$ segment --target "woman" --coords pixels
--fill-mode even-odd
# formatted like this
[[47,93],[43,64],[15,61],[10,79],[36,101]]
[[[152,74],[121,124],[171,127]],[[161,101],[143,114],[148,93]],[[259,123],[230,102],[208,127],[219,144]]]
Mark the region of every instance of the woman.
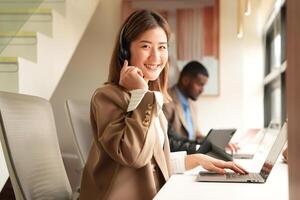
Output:
[[172,173],[179,173],[200,165],[209,170],[224,173],[224,168],[229,168],[239,173],[246,173],[243,169],[231,162],[224,162],[201,154],[187,155],[181,152],[175,154],[170,152],[167,134],[167,122],[161,110],[163,103],[170,100],[167,91],[168,55],[168,43],[170,32],[167,22],[157,13],[145,10],[139,10],[130,15],[124,23],[120,31],[111,60],[108,82],[105,86],[96,90],[91,101],[91,121],[94,133],[94,141],[83,173],[80,198],[84,200],[105,199],[152,199]]

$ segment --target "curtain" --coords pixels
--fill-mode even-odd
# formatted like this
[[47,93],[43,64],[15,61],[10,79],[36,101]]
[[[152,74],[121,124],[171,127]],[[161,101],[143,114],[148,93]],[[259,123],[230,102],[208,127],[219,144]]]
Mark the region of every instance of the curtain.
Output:
[[203,52],[203,48],[204,44],[203,43],[204,37],[202,29],[202,10],[201,8],[197,8],[195,9],[181,9],[177,10],[176,18],[177,24],[177,35],[176,33],[177,39],[177,58],[180,60],[188,60],[197,59],[201,60]]
[[219,19],[218,3],[214,6],[203,7],[192,9],[181,9],[177,10],[176,16],[177,26],[176,34],[177,52],[177,58],[180,60],[194,60],[192,59],[201,60],[205,56],[213,56],[218,59],[219,46]]

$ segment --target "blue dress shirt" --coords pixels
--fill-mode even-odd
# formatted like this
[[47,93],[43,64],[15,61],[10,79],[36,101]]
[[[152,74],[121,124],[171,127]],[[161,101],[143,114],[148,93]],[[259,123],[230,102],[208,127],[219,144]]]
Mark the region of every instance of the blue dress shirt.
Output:
[[190,109],[189,105],[188,98],[187,98],[182,94],[177,86],[176,87],[176,93],[178,97],[183,109],[186,122],[188,134],[188,138],[190,139],[194,139],[194,132],[192,118]]

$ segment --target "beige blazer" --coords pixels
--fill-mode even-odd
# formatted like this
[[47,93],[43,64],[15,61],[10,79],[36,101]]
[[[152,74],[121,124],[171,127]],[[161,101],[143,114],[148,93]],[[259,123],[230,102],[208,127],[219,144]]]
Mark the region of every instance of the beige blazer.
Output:
[[127,108],[130,100],[130,95],[118,86],[112,85],[107,85],[96,90],[91,101],[91,122],[94,133],[94,141],[91,148],[88,159],[83,172],[81,185],[80,200],[98,200],[102,199],[117,200],[121,199],[140,200],[145,200],[152,199],[154,196],[170,176],[169,157],[170,149],[167,134],[167,122],[162,111],[159,117],[165,136],[164,146],[162,148],[152,120],[157,114],[156,102],[153,92],[147,92],[137,108],[131,112],[127,112]]
[[[172,86],[168,91],[170,96],[171,96],[172,100],[171,102],[164,104],[164,113],[169,123],[169,126],[171,126],[175,132],[179,133],[181,137],[188,138],[188,131],[183,109],[176,92],[176,86]],[[192,101],[193,100],[189,100],[190,109],[192,117],[193,126],[194,132],[194,136],[201,135],[201,132],[199,127],[199,123],[197,117],[197,109],[195,105]]]

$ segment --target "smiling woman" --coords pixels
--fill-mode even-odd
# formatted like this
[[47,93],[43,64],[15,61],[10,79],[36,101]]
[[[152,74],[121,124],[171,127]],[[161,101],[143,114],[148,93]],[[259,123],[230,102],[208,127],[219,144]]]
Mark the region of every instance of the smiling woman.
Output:
[[133,200],[144,199],[153,199],[154,196],[169,178],[172,173],[182,173],[199,165],[208,170],[224,174],[224,168],[229,168],[240,173],[246,172],[234,163],[217,160],[201,154],[186,155],[186,152],[171,153],[167,133],[167,122],[162,110],[163,103],[169,101],[170,97],[167,92],[168,62],[168,45],[170,32],[169,25],[163,17],[155,12],[147,10],[137,10],[126,19],[121,27],[111,60],[108,83],[95,91],[91,101],[91,123],[95,140],[92,145],[82,176],[80,200],[101,199],[129,199]]
[[86,200],[95,199],[152,199],[169,177],[171,170],[169,159],[170,155],[168,142],[163,141],[167,140],[166,131],[166,122],[163,115],[160,111],[163,99],[167,101],[169,97],[167,93],[168,51],[167,46],[169,38],[169,27],[166,21],[157,13],[145,10],[140,10],[133,13],[124,21],[119,33],[111,60],[108,83],[95,91],[91,101],[91,122],[95,140],[91,148],[82,176],[80,199]]
[[160,13],[169,23],[173,31],[171,35],[171,39],[169,43],[169,57],[170,63],[169,86],[171,86],[177,82],[180,72],[185,64],[192,60],[196,60],[205,65],[210,75],[210,78],[207,84],[203,95],[215,96],[219,94],[219,0],[203,0],[199,1],[187,0],[184,1],[180,0],[164,1],[166,0],[123,0],[122,8],[123,18],[125,18],[136,9],[151,9]]

